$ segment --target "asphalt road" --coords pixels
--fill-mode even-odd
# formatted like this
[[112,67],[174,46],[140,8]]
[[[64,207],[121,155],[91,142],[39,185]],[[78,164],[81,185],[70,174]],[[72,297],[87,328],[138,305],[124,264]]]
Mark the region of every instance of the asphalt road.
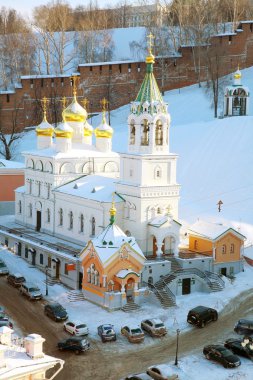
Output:
[[[43,301],[31,302],[20,295],[18,290],[8,284],[5,277],[0,277],[0,304],[4,306],[14,322],[15,328],[25,336],[31,333],[37,333],[43,336],[47,340],[44,344],[44,352],[50,355],[62,358],[65,361],[64,370],[54,379],[59,380],[118,380],[128,373],[139,372],[145,371],[148,366],[169,361],[174,360],[176,343],[175,336],[168,335],[152,346],[138,345],[134,346],[134,350],[126,351],[119,350],[118,342],[104,344],[97,340],[91,341],[92,348],[89,352],[79,355],[69,352],[60,352],[56,347],[57,342],[61,339],[67,336],[63,329],[62,323],[56,323],[44,315],[43,307],[44,305]],[[190,353],[201,353],[204,345],[208,343],[222,342],[233,334],[233,326],[238,319],[245,316],[250,313],[252,314],[253,294],[252,290],[248,290],[229,303],[219,317],[218,321],[210,324],[203,329],[193,328],[190,331],[180,334],[179,347],[179,358]]]

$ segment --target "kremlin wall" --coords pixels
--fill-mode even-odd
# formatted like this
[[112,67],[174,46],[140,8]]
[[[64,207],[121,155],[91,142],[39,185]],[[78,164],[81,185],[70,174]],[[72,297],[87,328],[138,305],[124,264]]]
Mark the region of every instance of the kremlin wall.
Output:
[[[1,127],[6,133],[10,132],[14,123],[22,130],[26,127],[38,125],[41,120],[43,112],[41,100],[45,95],[49,100],[48,111],[48,122],[53,123],[61,121],[62,106],[61,99],[65,96],[69,102],[72,96],[72,83],[69,75],[54,76],[50,75],[21,76],[19,87],[12,91],[4,91],[0,92]],[[109,102],[109,111],[134,100],[142,81],[146,68],[145,61],[124,61],[117,62],[79,64],[75,75],[79,75],[79,81],[77,98],[80,103],[85,97],[90,101],[86,107],[89,114],[101,111],[100,100],[105,97]],[[167,58],[157,58],[154,67],[154,71],[160,90],[165,91],[194,84],[198,81],[198,74],[194,64],[200,55],[200,80],[205,81],[208,75],[205,60],[207,45],[198,47],[186,46],[181,46],[177,54]],[[253,21],[244,21],[239,23],[238,28],[235,33],[218,35],[211,38],[208,48],[212,45],[222,59],[222,67],[221,76],[234,72],[238,64],[242,69],[253,65]]]

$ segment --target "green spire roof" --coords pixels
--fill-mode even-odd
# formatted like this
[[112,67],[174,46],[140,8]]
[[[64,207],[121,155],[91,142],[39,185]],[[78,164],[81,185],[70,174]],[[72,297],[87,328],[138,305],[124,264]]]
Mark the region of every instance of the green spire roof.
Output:
[[163,99],[161,94],[153,72],[153,62],[149,63],[147,63],[146,69],[146,73],[140,89],[136,98],[135,102],[140,102],[140,106],[141,105],[146,101],[150,103],[155,101],[163,103]]

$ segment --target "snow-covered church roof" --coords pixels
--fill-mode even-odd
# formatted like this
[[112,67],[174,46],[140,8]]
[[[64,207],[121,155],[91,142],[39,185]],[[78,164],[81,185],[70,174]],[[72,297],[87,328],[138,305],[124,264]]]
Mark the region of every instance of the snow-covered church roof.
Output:
[[[72,181],[55,189],[54,191],[60,193],[66,194],[82,198],[89,199],[102,202],[108,202],[110,203],[112,199],[112,195],[115,191],[116,182],[115,179],[103,176],[95,175],[88,175]],[[118,202],[123,202],[123,198],[115,194],[115,202],[120,203]]]
[[211,240],[216,240],[220,237],[225,233],[229,231],[237,235],[242,239],[245,239],[245,236],[241,234],[237,231],[230,227],[224,225],[220,223],[213,223],[199,220],[190,227],[189,232],[195,235]]
[[102,263],[106,264],[115,253],[120,250],[121,247],[125,244],[129,245],[138,255],[143,260],[145,260],[145,257],[140,248],[134,237],[131,236],[129,237],[114,223],[108,225],[102,233],[92,240],[93,245]]

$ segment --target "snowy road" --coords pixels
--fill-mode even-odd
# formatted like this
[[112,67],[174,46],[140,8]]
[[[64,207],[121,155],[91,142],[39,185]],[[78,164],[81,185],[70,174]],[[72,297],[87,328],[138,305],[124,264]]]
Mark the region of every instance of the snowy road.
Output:
[[[135,351],[122,353],[117,351],[117,342],[112,344],[107,343],[104,351],[105,345],[97,341],[92,341],[92,350],[86,354],[78,356],[71,353],[60,353],[56,348],[56,344],[58,340],[66,336],[62,328],[62,323],[56,323],[44,316],[43,309],[43,302],[32,303],[26,299],[20,296],[18,290],[7,284],[6,278],[0,278],[1,298],[1,304],[4,305],[9,313],[17,323],[19,329],[25,334],[35,332],[40,334],[46,338],[45,346],[45,350],[48,354],[63,358],[65,361],[64,371],[56,377],[56,380],[64,380],[68,379],[75,380],[117,380],[129,373],[141,371],[145,371],[148,366],[157,363],[173,361],[175,353],[175,338],[167,337],[151,347],[141,347],[137,345]],[[211,324],[203,329],[197,329],[193,328],[180,336],[179,353],[179,358],[182,358],[190,353],[202,360],[202,348],[206,343],[219,342],[223,342],[225,338],[231,337],[234,324],[240,317],[252,314],[253,295],[251,290],[247,290],[226,306],[217,323]],[[221,372],[227,371],[220,367]],[[205,365],[209,366],[211,365],[208,361]],[[211,373],[208,380],[212,380]],[[230,370],[228,376],[233,374]]]

